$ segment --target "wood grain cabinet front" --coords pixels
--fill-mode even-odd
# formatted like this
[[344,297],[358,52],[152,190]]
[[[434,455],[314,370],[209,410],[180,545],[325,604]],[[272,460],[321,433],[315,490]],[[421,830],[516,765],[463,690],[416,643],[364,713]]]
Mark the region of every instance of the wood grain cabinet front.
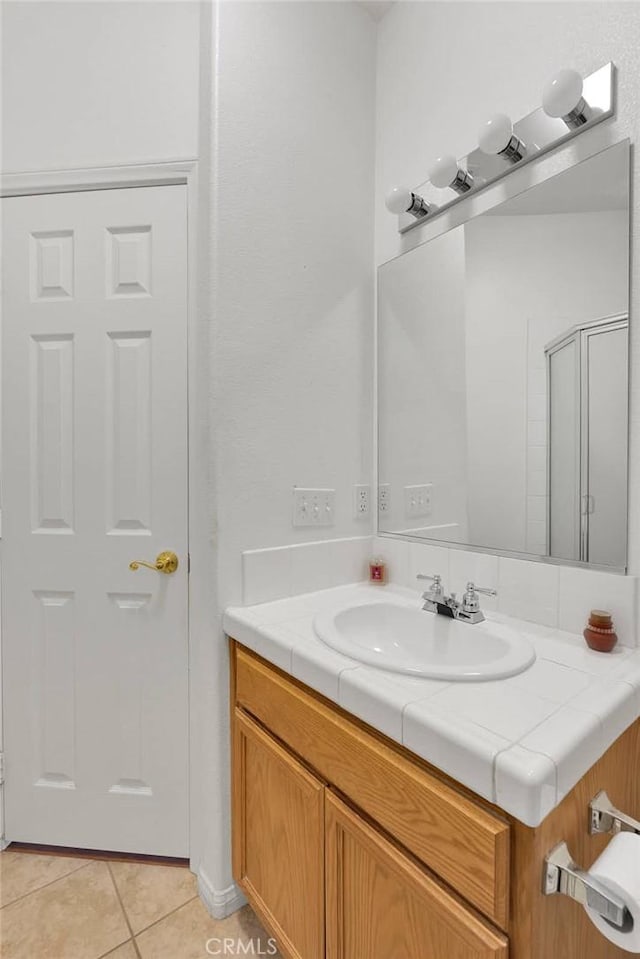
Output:
[[233,849],[234,875],[260,918],[276,937],[281,951],[289,959],[324,959],[324,784],[249,718],[236,709],[234,724],[234,772]]
[[508,959],[508,939],[482,919],[421,868],[418,864],[328,790],[326,794],[326,865],[327,959],[474,959]]

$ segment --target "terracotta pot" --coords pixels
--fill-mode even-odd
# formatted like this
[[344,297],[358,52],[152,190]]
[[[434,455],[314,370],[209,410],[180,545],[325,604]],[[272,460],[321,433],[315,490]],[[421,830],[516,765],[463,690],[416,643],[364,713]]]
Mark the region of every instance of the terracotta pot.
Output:
[[608,612],[600,610],[592,610],[590,615],[588,624],[584,631],[583,635],[588,646],[592,649],[599,652],[611,652],[619,640],[614,630],[611,616]]

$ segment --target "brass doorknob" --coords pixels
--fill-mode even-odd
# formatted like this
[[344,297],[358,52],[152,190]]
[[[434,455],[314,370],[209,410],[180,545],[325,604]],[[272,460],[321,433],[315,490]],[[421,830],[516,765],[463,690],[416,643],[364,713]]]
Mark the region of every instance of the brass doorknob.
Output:
[[180,564],[177,555],[173,551],[163,551],[158,554],[154,564],[144,561],[133,561],[129,564],[129,568],[134,571],[141,566],[166,574],[171,574],[175,572]]

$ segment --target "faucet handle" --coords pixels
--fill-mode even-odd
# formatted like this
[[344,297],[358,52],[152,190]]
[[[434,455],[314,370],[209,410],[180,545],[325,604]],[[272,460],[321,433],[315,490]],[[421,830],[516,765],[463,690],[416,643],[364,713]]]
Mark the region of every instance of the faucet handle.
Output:
[[430,575],[422,574],[418,573],[416,577],[418,580],[433,581],[433,586],[431,592],[434,594],[443,594],[442,583],[442,579],[440,574]]
[[471,581],[467,583],[467,591],[479,593],[490,596],[494,597],[498,595],[497,590],[493,588],[478,587]]
[[480,593],[490,596],[497,596],[497,590],[490,588],[476,587],[472,581],[467,582],[466,590],[463,596],[462,606],[465,613],[480,613],[480,607],[478,595]]

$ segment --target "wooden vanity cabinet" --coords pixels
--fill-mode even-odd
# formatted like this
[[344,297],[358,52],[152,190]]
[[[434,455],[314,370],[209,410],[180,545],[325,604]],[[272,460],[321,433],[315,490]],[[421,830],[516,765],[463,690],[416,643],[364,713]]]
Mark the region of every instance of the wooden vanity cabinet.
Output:
[[260,918],[276,937],[281,951],[288,959],[394,959],[507,959],[507,940],[411,858],[343,801],[239,708],[234,713],[234,874]]
[[[508,938],[481,914],[507,919],[508,825],[456,791],[254,655],[235,644],[232,669],[233,791],[233,875],[287,959],[437,959],[508,959]],[[430,868],[431,863],[466,892],[468,902]]]
[[617,806],[640,818],[640,720],[627,730],[538,828],[528,828],[232,640],[233,832],[233,875],[287,959],[623,959],[624,954],[600,935],[577,903],[564,896],[544,897],[541,886],[544,857],[562,839],[580,864],[589,869],[611,837],[588,835],[587,805],[600,789],[606,789]]

